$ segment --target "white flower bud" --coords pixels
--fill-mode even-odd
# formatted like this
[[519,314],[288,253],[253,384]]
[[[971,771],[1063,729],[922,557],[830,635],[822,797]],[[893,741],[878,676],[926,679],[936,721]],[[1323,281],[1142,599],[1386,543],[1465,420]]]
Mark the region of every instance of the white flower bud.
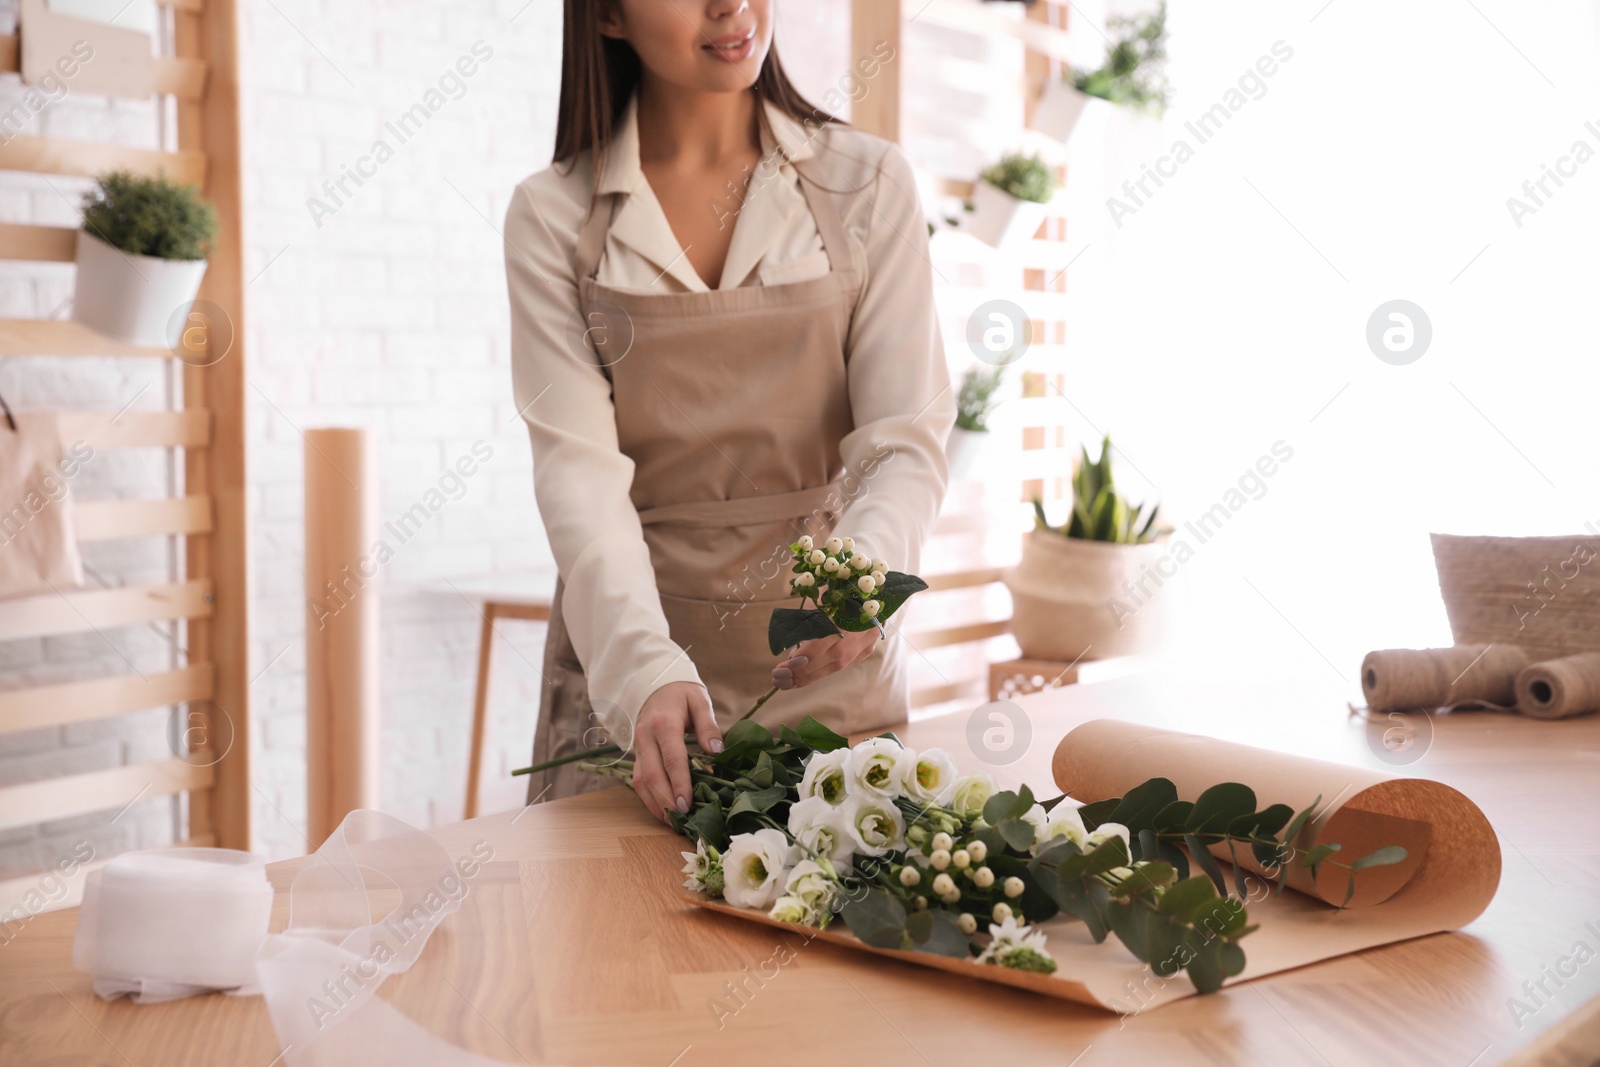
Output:
[[907,887],[914,887],[921,883],[921,875],[915,866],[906,866],[900,871],[899,878],[900,883]]
[[995,878],[993,870],[985,865],[976,869],[973,873],[973,879],[975,884],[980,888],[988,888],[993,885]]
[[1002,902],[996,904],[993,909],[992,916],[996,923],[1003,924],[1009,919],[1013,917],[1013,909],[1007,904]]
[[957,869],[966,869],[970,864],[970,855],[965,849],[952,852],[951,861]]
[[813,538],[809,535],[802,535],[797,542],[800,552],[808,552],[812,550],[814,546]]
[[987,845],[982,839],[973,841],[965,847],[972,862],[981,863],[986,859],[987,853]]
[[822,564],[827,557],[825,553],[820,549],[814,549],[806,556],[806,561],[813,566]]
[[1010,898],[1020,897],[1025,890],[1025,883],[1018,877],[1013,876],[1007,878],[1003,884],[1003,890],[1006,896]]
[[863,602],[862,611],[863,615],[869,618],[875,618],[881,609],[881,603],[876,600],[867,600]]
[[827,557],[823,563],[824,572],[833,573],[839,570],[839,564],[837,560],[831,557]]
[[942,873],[936,876],[932,884],[933,891],[942,898],[957,890],[954,881],[948,873]]
[[843,542],[840,538],[835,536],[827,539],[824,544],[826,551],[830,554],[837,554],[843,549]]
[[943,832],[939,832],[934,835],[931,843],[935,850],[944,850],[948,851],[952,849],[954,844],[953,839],[950,834]]
[[930,855],[930,864],[935,870],[942,871],[948,868],[951,860],[951,855],[949,851],[945,849],[937,849]]
[[957,922],[958,928],[962,933],[970,936],[976,932],[977,926],[977,920],[971,913],[963,913],[958,916]]

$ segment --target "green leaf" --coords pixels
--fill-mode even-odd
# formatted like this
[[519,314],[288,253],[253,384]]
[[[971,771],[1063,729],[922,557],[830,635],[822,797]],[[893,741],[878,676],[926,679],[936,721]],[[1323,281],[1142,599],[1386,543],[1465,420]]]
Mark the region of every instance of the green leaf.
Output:
[[721,851],[726,850],[729,844],[729,836],[725,829],[724,816],[720,803],[708,803],[695,808],[683,822],[681,832],[692,840],[703,840],[709,845]]
[[1021,819],[1015,818],[1006,818],[1000,822],[998,828],[1007,845],[1018,852],[1025,852],[1034,844],[1035,834],[1033,825]]
[[752,760],[757,753],[776,746],[779,742],[773,736],[768,728],[751,720],[742,720],[732,725],[724,736],[725,747],[723,752],[711,757],[711,763],[722,768],[745,760]]
[[734,802],[726,813],[729,819],[744,813],[764,814],[770,810],[773,806],[787,798],[788,790],[782,787],[775,786],[769,788],[739,792]]
[[1121,798],[1115,797],[1085,805],[1079,808],[1079,815],[1084,823],[1086,829],[1093,831],[1105,822],[1114,821],[1111,816],[1121,803]]
[[1194,806],[1193,802],[1178,800],[1169,804],[1159,812],[1155,818],[1154,827],[1158,832],[1183,831]]
[[905,929],[916,950],[933,954],[965,959],[971,957],[971,940],[959,930],[955,913],[940,909],[931,909],[924,911],[911,913],[906,920]]
[[782,655],[785,650],[806,640],[839,635],[839,629],[821,610],[813,608],[774,608],[768,627],[769,649],[773,655]]
[[1187,834],[1183,840],[1192,858],[1211,880],[1219,895],[1226,896],[1228,891],[1225,879],[1215,858],[1206,846],[1193,834]]
[[985,804],[983,811],[984,820],[994,826],[998,826],[1006,820],[1019,818],[1031,810],[1035,802],[1031,791],[1027,785],[1023,785],[1017,792],[1003,791],[991,796]]
[[1024,883],[1024,893],[1012,903],[1032,922],[1045,921],[1058,913],[1059,905],[1053,891],[1055,872],[1054,868],[1004,854],[991,852],[985,862],[995,874],[997,884],[1009,877],[1019,877]]
[[1404,847],[1395,845],[1388,845],[1380,848],[1352,862],[1350,866],[1355,869],[1361,869],[1396,864],[1406,860],[1408,853]]
[[1213,885],[1205,876],[1196,876],[1178,882],[1166,890],[1159,899],[1155,909],[1158,915],[1188,917],[1197,907],[1218,898]]
[[1136,834],[1145,829],[1157,829],[1156,818],[1166,807],[1178,799],[1176,787],[1172,781],[1163,777],[1152,778],[1128,791],[1119,801],[1107,821],[1119,823],[1128,827],[1131,833]]
[[799,725],[795,731],[800,743],[817,752],[829,752],[849,746],[848,739],[829,728],[813,717],[807,716]]
[[1112,897],[1126,898],[1152,893],[1158,885],[1175,877],[1175,869],[1170,865],[1161,861],[1151,861],[1134,870],[1133,874],[1111,890]]
[[1186,825],[1188,831],[1195,835],[1221,834],[1232,821],[1240,816],[1254,812],[1257,799],[1252,789],[1239,783],[1227,782],[1209,787],[1196,800]]
[[911,943],[906,930],[907,916],[904,906],[886,890],[872,889],[855,899],[847,899],[841,910],[842,917],[853,934],[866,944],[886,949],[904,949]]

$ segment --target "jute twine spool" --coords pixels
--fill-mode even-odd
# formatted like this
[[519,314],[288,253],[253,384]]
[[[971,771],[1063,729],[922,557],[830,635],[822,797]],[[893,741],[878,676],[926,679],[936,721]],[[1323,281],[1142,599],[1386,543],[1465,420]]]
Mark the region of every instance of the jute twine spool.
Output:
[[1537,663],[1521,671],[1516,678],[1516,697],[1518,710],[1529,716],[1544,719],[1558,719],[1600,710],[1600,653],[1590,652]]
[[1361,679],[1368,707],[1374,711],[1439,708],[1479,702],[1507,708],[1515,702],[1517,674],[1529,665],[1527,654],[1515,645],[1466,645],[1433,649],[1393,649],[1370,652],[1363,661]]

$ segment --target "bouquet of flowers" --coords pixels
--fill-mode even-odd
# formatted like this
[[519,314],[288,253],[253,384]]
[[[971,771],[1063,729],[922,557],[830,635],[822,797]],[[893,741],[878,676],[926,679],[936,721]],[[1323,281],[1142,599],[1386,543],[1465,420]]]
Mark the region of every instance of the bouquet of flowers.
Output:
[[[788,923],[825,929],[837,916],[860,941],[877,948],[926,952],[1035,973],[1052,974],[1058,967],[1037,924],[1063,914],[1081,920],[1097,944],[1111,935],[1162,978],[1183,970],[1201,993],[1213,992],[1246,965],[1240,941],[1258,927],[1248,923],[1244,869],[1234,863],[1234,897],[1210,848],[1249,849],[1262,869],[1275,868],[1279,892],[1293,863],[1312,870],[1328,863],[1350,871],[1349,901],[1357,869],[1401,862],[1406,850],[1391,845],[1348,863],[1335,860],[1338,844],[1294,845],[1322,798],[1297,813],[1282,803],[1258,809],[1255,792],[1240,783],[1222,782],[1185,802],[1170,779],[1152,778],[1121,796],[1079,806],[1061,796],[1039,802],[1028,787],[1003,792],[988,773],[962,775],[943,749],[911,750],[890,732],[855,745],[813,718],[772,731],[746,716],[726,731],[722,752],[690,751],[693,798],[688,813],[669,812],[673,827],[696,845],[684,854],[685,887]],[[811,610],[776,609],[770,633],[775,652],[803,636],[878,624],[926,583],[870,562],[859,568],[842,538],[815,549],[808,538],[795,543],[795,591],[816,604]],[[585,769],[631,781],[631,760],[583,763]],[[616,753],[610,745],[559,762]]]

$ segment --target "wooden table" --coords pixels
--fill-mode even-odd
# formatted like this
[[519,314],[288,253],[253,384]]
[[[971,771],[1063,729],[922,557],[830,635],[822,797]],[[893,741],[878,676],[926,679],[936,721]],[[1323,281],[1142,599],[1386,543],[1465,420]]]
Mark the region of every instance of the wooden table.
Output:
[[[1558,724],[1480,713],[1439,718],[1419,760],[1398,770],[1445,780],[1477,801],[1501,834],[1505,870],[1498,896],[1484,916],[1463,932],[1428,937],[1238,985],[1125,1018],[876,958],[693,909],[678,897],[679,840],[647,818],[627,791],[615,789],[432,830],[454,856],[488,841],[495,856],[474,881],[477,903],[441,926],[416,968],[385,985],[383,996],[440,1033],[507,1062],[650,1065],[831,1063],[841,1058],[872,1065],[1163,1063],[1476,1067],[1501,1062],[1600,992],[1600,958],[1592,959],[1519,1029],[1507,1005],[1583,941],[1600,946],[1600,715]],[[232,1064],[266,1067],[279,1052],[261,999],[212,996],[154,1006],[99,1002],[69,961],[74,911],[34,917],[0,952],[0,1063],[166,1066]],[[1034,736],[1019,761],[993,770],[1004,783],[1046,783],[1054,743],[1074,724],[1099,716],[1144,721],[1357,764],[1376,764],[1363,722],[1349,717],[1344,700],[1357,690],[1328,676],[1259,684],[1143,676],[1058,689],[1020,699]],[[904,728],[909,744],[947,747],[966,770],[984,767],[966,744],[966,716],[948,716]],[[273,866],[274,882],[285,885],[299,860]]]

